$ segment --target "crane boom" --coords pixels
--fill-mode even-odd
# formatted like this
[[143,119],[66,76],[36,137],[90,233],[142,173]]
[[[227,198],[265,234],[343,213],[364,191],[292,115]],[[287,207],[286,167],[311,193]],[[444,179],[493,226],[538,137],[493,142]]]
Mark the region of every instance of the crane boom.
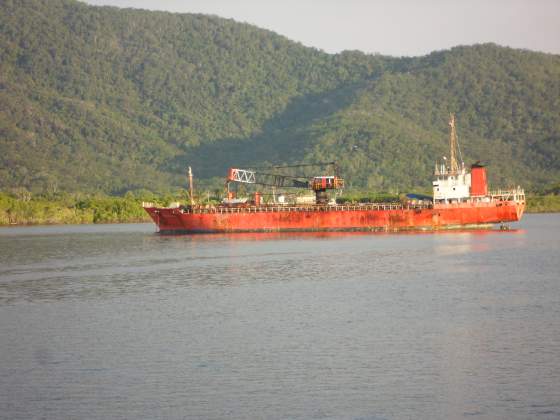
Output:
[[243,183],[256,183],[255,172],[253,171],[241,169],[231,168],[229,170],[228,181],[233,181]]
[[[311,178],[304,176],[299,177],[272,173],[267,173],[248,169],[230,168],[228,174],[226,181],[226,187],[229,198],[230,196],[229,184],[232,182],[261,185],[270,187],[310,189],[315,192],[317,204],[326,204],[328,200],[327,190],[341,189],[344,188],[344,180],[338,176],[338,168],[334,162],[329,162],[329,164],[334,166],[337,175],[323,176],[315,176]],[[296,165],[299,166],[316,166],[314,165]],[[273,169],[281,167],[266,168]],[[258,202],[257,197],[254,202]]]
[[310,188],[310,185],[309,181],[301,179],[301,177],[295,177],[291,176],[267,173],[258,172],[251,170],[235,168],[230,168],[227,180],[229,182],[234,182],[254,184],[276,187]]

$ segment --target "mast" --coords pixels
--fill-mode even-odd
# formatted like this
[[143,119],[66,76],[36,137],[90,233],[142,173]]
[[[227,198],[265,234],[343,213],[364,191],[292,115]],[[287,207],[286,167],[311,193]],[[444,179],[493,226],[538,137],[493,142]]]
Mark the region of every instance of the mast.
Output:
[[452,112],[450,115],[449,127],[450,125],[450,156],[449,169],[450,173],[455,175],[458,173],[459,169],[457,158],[458,142],[456,133],[455,122],[455,117]]
[[189,191],[191,206],[194,205],[193,185],[193,176],[191,167],[189,165],[188,170],[189,187]]

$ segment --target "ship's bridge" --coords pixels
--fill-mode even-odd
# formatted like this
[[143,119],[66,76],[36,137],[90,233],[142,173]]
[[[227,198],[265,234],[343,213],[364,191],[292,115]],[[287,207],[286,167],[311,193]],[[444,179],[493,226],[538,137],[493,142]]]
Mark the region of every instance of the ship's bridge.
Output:
[[439,166],[436,165],[435,178],[436,178],[433,182],[433,192],[434,202],[453,202],[464,201],[470,197],[471,185],[471,174],[467,172],[463,164],[457,171],[451,171],[443,164]]

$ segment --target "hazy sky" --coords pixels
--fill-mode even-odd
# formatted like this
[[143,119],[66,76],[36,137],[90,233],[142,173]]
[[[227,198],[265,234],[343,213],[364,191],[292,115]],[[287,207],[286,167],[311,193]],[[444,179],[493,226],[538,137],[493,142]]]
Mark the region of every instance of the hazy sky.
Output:
[[139,8],[179,12],[212,14],[253,24],[276,32],[307,46],[312,46],[332,53],[348,49],[355,49],[370,53],[378,53],[392,55],[423,55],[435,50],[446,49],[453,46],[487,42],[493,42],[501,45],[560,54],[560,0],[230,0],[85,0],[89,4]]

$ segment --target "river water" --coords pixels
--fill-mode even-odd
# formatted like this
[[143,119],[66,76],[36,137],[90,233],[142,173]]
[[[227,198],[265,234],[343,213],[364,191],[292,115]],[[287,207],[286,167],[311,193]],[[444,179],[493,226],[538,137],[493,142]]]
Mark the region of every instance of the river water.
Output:
[[467,418],[496,419],[560,419],[560,215],[528,215],[510,231],[397,234],[329,233],[205,235],[169,237],[156,235],[152,224],[0,228],[0,418],[11,419],[315,419],[444,419]]

